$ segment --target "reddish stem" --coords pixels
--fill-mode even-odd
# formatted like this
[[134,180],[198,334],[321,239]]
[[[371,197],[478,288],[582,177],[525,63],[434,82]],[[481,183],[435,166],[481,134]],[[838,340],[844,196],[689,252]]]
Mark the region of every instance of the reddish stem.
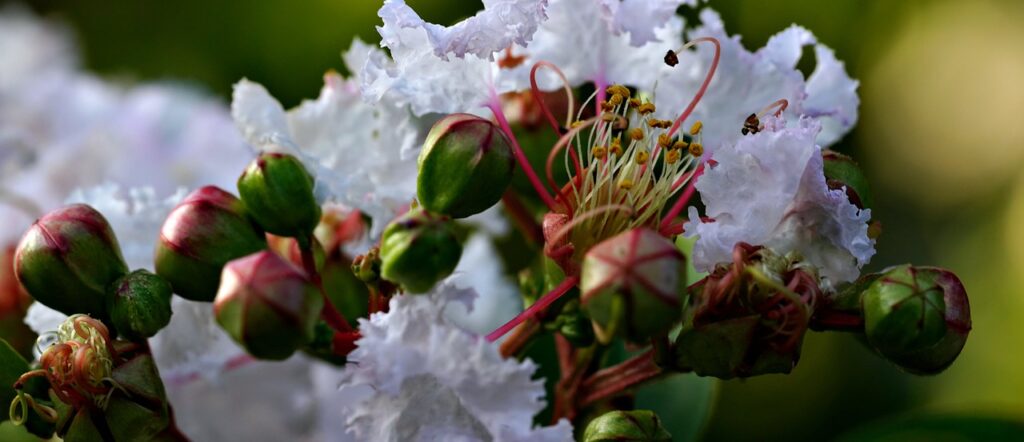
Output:
[[655,350],[651,350],[617,365],[599,371],[584,381],[580,388],[583,392],[578,404],[583,407],[614,396],[641,383],[655,378],[662,374],[662,369],[655,363]]
[[510,127],[501,108],[500,102],[493,91],[491,101],[487,105],[494,115],[497,120],[499,125],[508,137],[512,145],[513,154],[537,193],[551,211],[556,211],[558,204],[548,192],[533,169]]
[[487,341],[493,342],[498,339],[527,319],[533,318],[559,298],[569,292],[579,282],[579,277],[575,276],[571,276],[566,278],[556,287],[551,291],[540,298],[535,303],[518,315],[503,325],[486,336]]
[[324,301],[324,305],[321,314],[322,319],[329,325],[337,331],[346,332],[354,330],[351,326],[335,307],[327,294],[322,282],[322,278],[317,270],[311,241],[307,241],[300,242],[301,257],[304,269],[309,275],[314,284],[320,292]]
[[864,327],[864,322],[863,318],[856,314],[837,311],[822,311],[815,314],[811,319],[811,327],[817,330],[850,331],[862,331]]
[[500,354],[504,357],[511,357],[521,352],[534,336],[541,330],[541,326],[540,322],[532,319],[528,319],[513,331],[505,341],[500,345],[499,350]]

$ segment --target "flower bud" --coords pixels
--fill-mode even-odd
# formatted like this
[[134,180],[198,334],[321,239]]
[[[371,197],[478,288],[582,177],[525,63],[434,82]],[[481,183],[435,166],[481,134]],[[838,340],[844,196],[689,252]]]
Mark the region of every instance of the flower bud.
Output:
[[249,165],[238,180],[237,185],[240,196],[251,216],[268,232],[281,236],[305,238],[310,235],[319,223],[321,216],[321,208],[314,195],[314,179],[298,159],[291,155],[278,153],[263,153]]
[[111,321],[118,333],[126,338],[137,341],[153,336],[170,322],[171,314],[171,303],[172,288],[169,282],[157,275],[141,269],[128,274],[115,282],[107,299],[107,307]]
[[663,426],[659,418],[653,411],[645,410],[638,410],[626,411],[619,410],[606,413],[590,422],[586,428],[583,437],[583,442],[602,442],[625,441],[650,442],[672,442],[672,436]]
[[196,190],[183,200],[169,215],[162,227],[155,257],[156,273],[170,282],[176,294],[191,300],[210,302],[216,295],[223,267],[228,261],[266,249],[266,238],[262,231],[247,218],[243,203],[231,194],[213,185]]
[[214,312],[218,323],[237,342],[256,358],[282,360],[313,339],[315,328],[323,306],[323,300],[317,289],[302,270],[270,251],[262,251],[230,262],[224,268],[220,288],[214,301]]
[[824,173],[829,189],[839,189],[845,187],[845,191],[851,203],[862,209],[871,208],[873,203],[869,184],[867,179],[857,163],[850,157],[831,150],[823,151]]
[[615,335],[622,336],[633,342],[643,342],[658,334],[667,332],[680,319],[681,309],[679,297],[685,277],[685,258],[673,243],[652,230],[639,228],[623,233],[602,242],[591,248],[584,257],[581,278],[581,300],[583,308],[593,320],[598,339],[606,343]]
[[908,371],[919,374],[934,374],[942,371],[956,359],[964,346],[971,328],[970,310],[967,294],[960,280],[950,271],[938,268],[903,265],[887,271],[864,291],[862,301],[865,323],[865,333],[868,341],[879,353]]
[[452,223],[445,217],[439,217],[419,208],[414,208],[387,226],[383,234],[380,251],[381,267],[381,275],[384,279],[400,284],[407,291],[413,293],[423,293],[429,290],[440,280],[452,273],[461,257],[462,247],[452,230]]
[[417,183],[417,196],[422,206],[431,211],[457,218],[463,218],[483,211],[492,206],[499,200],[512,179],[515,164],[509,140],[499,128],[488,120],[469,114],[451,114],[436,123],[428,134],[418,160],[419,172]]
[[32,297],[47,306],[67,314],[86,313],[99,318],[106,318],[105,301],[105,289],[115,280],[128,272],[116,238],[107,221],[98,211],[86,205],[76,204],[53,211],[36,221],[23,237],[17,248],[15,259],[16,274],[19,281]]

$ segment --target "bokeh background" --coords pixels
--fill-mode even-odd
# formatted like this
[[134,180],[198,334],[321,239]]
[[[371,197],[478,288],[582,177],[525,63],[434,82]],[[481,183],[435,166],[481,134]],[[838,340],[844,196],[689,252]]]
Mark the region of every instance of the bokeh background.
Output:
[[[883,223],[884,232],[868,271],[906,262],[940,265],[960,274],[971,296],[974,330],[960,359],[946,372],[926,379],[907,375],[877,357],[850,336],[812,334],[806,341],[803,360],[792,374],[715,384],[713,411],[702,435],[705,440],[829,440],[866,425],[905,425],[903,419],[925,419],[937,426],[958,422],[971,426],[991,417],[1015,420],[1024,416],[1024,202],[1024,2],[1009,0],[720,0],[710,4],[721,13],[730,33],[740,34],[749,50],[762,46],[772,34],[795,22],[808,28],[837,53],[860,83],[861,122],[837,148],[859,159],[872,182],[876,204],[873,215]],[[372,43],[379,40],[375,30],[378,1],[362,0],[250,1],[246,2],[105,0],[101,2],[41,0],[22,3],[41,15],[64,23],[75,32],[87,67],[105,77],[123,80],[167,80],[190,83],[228,100],[231,84],[244,76],[264,84],[288,107],[318,94],[325,70],[344,70],[339,54],[357,37]],[[481,8],[480,0],[408,0],[428,21],[451,23]],[[684,402],[701,395],[678,391],[661,400]],[[977,424],[981,435],[992,426]]]

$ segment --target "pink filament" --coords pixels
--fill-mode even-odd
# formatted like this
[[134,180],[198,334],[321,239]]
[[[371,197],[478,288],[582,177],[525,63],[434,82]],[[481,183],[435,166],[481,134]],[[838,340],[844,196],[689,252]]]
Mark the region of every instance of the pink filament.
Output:
[[668,132],[668,136],[672,137],[682,124],[689,116],[705,93],[717,69],[719,63],[721,51],[720,41],[712,37],[701,37],[687,43],[685,47],[691,46],[699,42],[707,41],[713,43],[715,47],[715,53],[709,69],[703,83],[689,104],[676,120]]
[[510,126],[506,119],[496,94],[492,90],[492,96],[490,101],[487,105],[497,119],[499,125],[511,141],[513,153],[518,162],[537,193],[551,211],[556,211],[558,204],[548,192],[533,169],[512,131]]
[[685,208],[695,191],[695,184],[697,180],[702,174],[704,170],[704,163],[700,163],[694,171],[686,187],[681,195],[666,214],[663,216],[660,228],[661,230],[665,230],[670,226],[673,219],[680,214],[683,209]]

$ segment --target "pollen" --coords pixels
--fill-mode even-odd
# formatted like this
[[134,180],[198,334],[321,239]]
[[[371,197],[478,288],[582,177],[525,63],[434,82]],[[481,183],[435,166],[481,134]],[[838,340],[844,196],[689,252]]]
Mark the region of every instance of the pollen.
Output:
[[637,98],[630,98],[629,101],[629,107],[634,108],[638,108],[641,104],[641,100]]
[[703,126],[702,122],[698,120],[692,126],[690,130],[690,133],[695,136],[700,133],[701,130]]
[[622,156],[623,152],[621,144],[621,139],[617,137],[613,138],[609,149],[611,153],[617,156]]
[[582,121],[576,120],[571,123],[570,128],[572,128],[574,129],[579,127],[583,125],[584,124]]
[[626,190],[630,190],[633,186],[633,181],[628,178],[624,178],[619,182],[618,186],[622,189]]
[[689,152],[692,156],[697,157],[702,156],[704,151],[703,146],[699,143],[694,142],[689,144]]
[[673,164],[680,159],[681,155],[679,150],[671,150],[666,153],[665,161],[669,164]]
[[672,145],[672,141],[671,137],[667,134],[663,133],[658,136],[658,145],[664,148],[667,148]]
[[605,101],[600,104],[601,109],[604,111],[611,111],[614,109],[614,105],[609,101]]
[[638,112],[643,115],[649,114],[655,112],[656,108],[654,104],[649,102],[648,102],[641,104],[638,109]]
[[612,94],[621,96],[624,98],[629,98],[631,94],[630,90],[626,87],[620,84],[621,85],[613,85],[607,88],[607,91]]
[[637,127],[634,127],[628,131],[628,135],[631,139],[635,141],[639,141],[644,139],[644,133],[642,129]]
[[636,152],[635,158],[635,162],[640,165],[644,164],[648,161],[650,154],[646,149],[641,149]]
[[623,96],[618,94],[613,94],[608,100],[608,102],[612,104],[613,106],[617,106],[621,104],[623,101]]
[[671,149],[674,150],[679,150],[684,149],[689,147],[689,145],[686,141],[682,139],[678,139],[672,146]]
[[601,114],[601,120],[605,122],[611,122],[615,120],[617,116],[616,114],[608,112]]
[[603,146],[597,145],[599,146],[594,146],[591,152],[594,157],[600,159],[604,159],[607,155],[607,149]]
[[655,128],[666,129],[672,126],[672,122],[668,120],[650,119],[648,122],[648,127]]

